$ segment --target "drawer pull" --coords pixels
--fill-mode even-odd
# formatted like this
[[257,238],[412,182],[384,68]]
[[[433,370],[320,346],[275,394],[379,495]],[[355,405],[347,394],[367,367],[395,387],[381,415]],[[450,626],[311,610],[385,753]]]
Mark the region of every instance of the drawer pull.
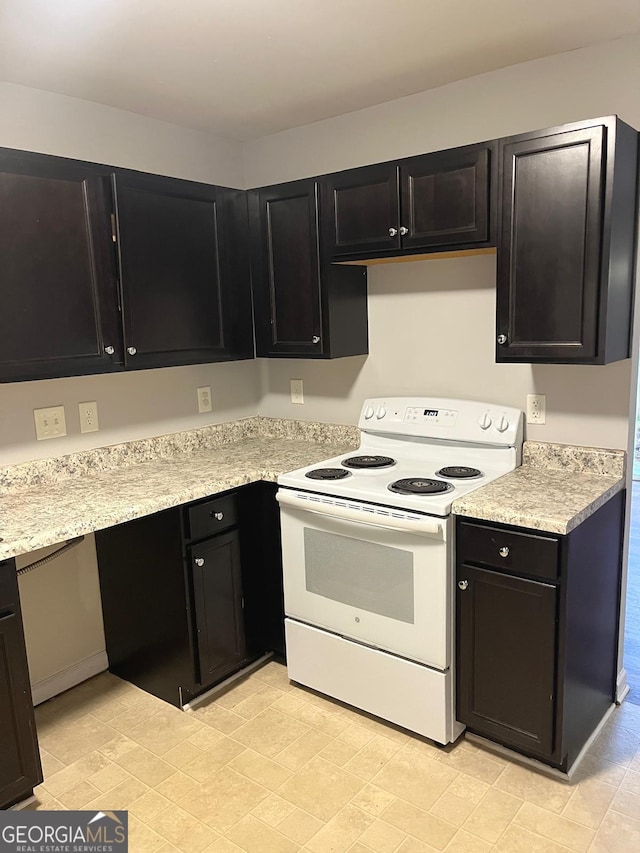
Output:
[[224,517],[224,513],[221,511],[211,511],[210,516],[216,520],[221,521]]
[[503,546],[499,548],[499,555],[504,558],[506,558],[509,554],[509,547],[505,546]]
[[468,587],[468,581],[466,580],[462,580],[458,582],[458,586],[460,590],[466,590]]
[[205,563],[205,559],[200,557],[196,557],[194,560],[196,566],[200,567],[204,566]]

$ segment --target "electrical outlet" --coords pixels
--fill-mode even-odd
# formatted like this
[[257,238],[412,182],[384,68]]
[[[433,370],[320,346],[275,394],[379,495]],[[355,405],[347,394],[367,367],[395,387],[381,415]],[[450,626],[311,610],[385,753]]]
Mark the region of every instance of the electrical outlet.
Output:
[[43,440],[67,435],[64,407],[59,405],[58,407],[35,409],[34,412],[36,435],[37,440]]
[[546,396],[542,394],[529,394],[527,397],[527,424],[546,424]]
[[211,390],[210,386],[197,387],[198,411],[200,413],[212,412],[212,405]]
[[100,430],[99,429],[97,403],[95,402],[86,402],[78,404],[80,423],[80,429],[81,433],[86,433]]
[[303,379],[290,379],[290,385],[291,403],[296,404],[304,404],[303,383]]

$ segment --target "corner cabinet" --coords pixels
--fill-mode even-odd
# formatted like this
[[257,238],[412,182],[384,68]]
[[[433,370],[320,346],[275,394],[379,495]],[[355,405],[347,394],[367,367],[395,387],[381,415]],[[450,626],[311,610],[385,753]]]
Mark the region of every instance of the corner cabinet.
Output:
[[252,257],[252,275],[255,309],[256,356],[279,356],[333,358],[364,354],[368,353],[368,334],[366,268],[332,266],[321,248],[319,230],[319,184],[314,178],[250,191],[249,200]]
[[253,357],[253,342],[249,267],[247,257],[234,240],[235,233],[248,235],[245,193],[208,185],[134,172],[119,171],[113,176],[117,218],[117,236],[120,262],[125,363],[127,367],[144,368]]
[[4,320],[0,340],[0,382],[106,372],[116,369],[120,335],[115,257],[112,245],[110,172],[108,168],[61,158],[0,148],[0,277],[3,283],[2,312]]
[[323,241],[329,256],[333,259],[386,257],[419,252],[447,251],[489,246],[495,209],[492,177],[495,173],[495,143],[483,143],[422,155],[395,162],[373,165],[325,176],[321,180]]
[[4,809],[31,796],[34,787],[43,781],[37,738],[23,630],[15,565],[13,560],[0,562],[0,794],[0,809]]
[[497,362],[604,364],[629,357],[636,226],[637,132],[614,116],[535,132],[501,140],[501,220],[498,249],[497,298]]
[[570,533],[564,536],[461,518],[457,519],[457,718],[469,731],[565,771],[569,769],[615,699],[624,493],[620,492]]
[[282,642],[284,615],[281,556],[274,544],[279,542],[279,512],[275,498],[276,484],[257,483],[211,498],[174,508],[96,532],[96,541],[107,655],[111,672],[179,708],[268,652],[284,653]]

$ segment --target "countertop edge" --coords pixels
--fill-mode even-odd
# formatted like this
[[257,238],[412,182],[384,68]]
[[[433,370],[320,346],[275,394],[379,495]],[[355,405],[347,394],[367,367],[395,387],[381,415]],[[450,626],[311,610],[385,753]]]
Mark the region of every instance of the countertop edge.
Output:
[[[451,507],[454,515],[485,521],[505,524],[562,535],[568,534],[593,514],[612,497],[625,488],[625,480],[621,478],[595,498],[584,508],[576,513],[565,522],[538,514],[514,511],[513,509],[498,507],[494,504],[486,509],[470,509],[462,506],[456,507],[456,500]],[[458,502],[463,505],[464,497]]]

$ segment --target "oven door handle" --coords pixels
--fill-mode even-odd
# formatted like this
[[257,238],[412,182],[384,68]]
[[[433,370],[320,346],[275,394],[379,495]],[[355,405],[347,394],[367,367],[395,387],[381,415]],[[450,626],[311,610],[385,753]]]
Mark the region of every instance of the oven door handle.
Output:
[[397,531],[402,531],[445,539],[445,529],[444,524],[429,518],[422,519],[400,518],[389,515],[378,514],[375,510],[370,513],[371,521],[368,517],[369,513],[343,506],[298,497],[296,493],[281,489],[276,494],[276,498],[281,505],[290,507],[302,511],[330,517],[372,527]]

